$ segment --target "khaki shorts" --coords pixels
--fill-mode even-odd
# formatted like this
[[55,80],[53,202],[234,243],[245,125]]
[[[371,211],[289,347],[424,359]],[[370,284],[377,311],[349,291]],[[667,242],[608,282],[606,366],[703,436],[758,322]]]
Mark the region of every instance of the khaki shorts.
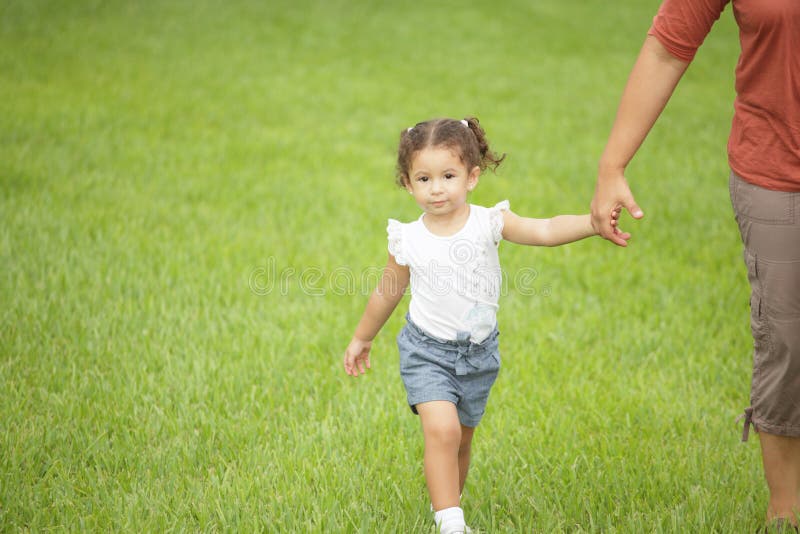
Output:
[[755,186],[731,172],[730,183],[730,195],[744,245],[744,256],[751,288],[751,326],[754,343],[753,367],[750,406],[745,412],[745,428],[743,439],[747,439],[748,424],[752,423],[756,430],[776,435],[800,437],[800,193],[774,191]]

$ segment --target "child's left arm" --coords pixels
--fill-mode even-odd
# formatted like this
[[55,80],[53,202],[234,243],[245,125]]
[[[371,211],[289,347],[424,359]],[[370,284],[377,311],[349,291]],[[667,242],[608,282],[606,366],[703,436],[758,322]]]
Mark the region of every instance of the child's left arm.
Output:
[[[599,234],[589,214],[579,215],[560,215],[547,219],[538,219],[519,216],[508,210],[503,211],[504,224],[502,235],[505,240],[519,244],[535,246],[558,246]],[[610,214],[611,224],[615,227],[621,210],[617,209]]]

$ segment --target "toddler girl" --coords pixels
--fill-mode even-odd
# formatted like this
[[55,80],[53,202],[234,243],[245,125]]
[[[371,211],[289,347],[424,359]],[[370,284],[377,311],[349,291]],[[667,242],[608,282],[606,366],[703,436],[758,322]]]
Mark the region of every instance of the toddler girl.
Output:
[[[547,219],[522,218],[510,211],[508,200],[489,208],[467,203],[468,193],[476,187],[483,169],[497,167],[505,156],[499,157],[489,149],[485,134],[476,117],[463,120],[437,119],[420,123],[401,133],[397,167],[397,184],[406,189],[424,212],[415,222],[403,223],[390,219],[388,223],[388,260],[381,279],[371,297],[344,355],[344,369],[355,378],[370,368],[369,352],[373,340],[411,284],[411,298],[406,324],[397,339],[400,355],[400,368],[410,409],[420,416],[424,438],[424,471],[436,522],[442,533],[469,532],[459,503],[470,463],[470,449],[474,431],[483,416],[489,393],[500,368],[496,314],[502,278],[497,249],[501,239],[524,245],[556,246],[598,234],[588,215],[562,215]],[[619,209],[609,215],[616,227]]]

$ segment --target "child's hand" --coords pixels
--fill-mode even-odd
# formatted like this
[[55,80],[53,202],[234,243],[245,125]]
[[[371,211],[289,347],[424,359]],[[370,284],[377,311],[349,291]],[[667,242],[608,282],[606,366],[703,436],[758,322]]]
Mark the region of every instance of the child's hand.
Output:
[[344,368],[346,373],[357,378],[361,374],[366,374],[366,369],[370,369],[369,353],[372,343],[371,341],[366,341],[353,337],[345,352],[344,359]]

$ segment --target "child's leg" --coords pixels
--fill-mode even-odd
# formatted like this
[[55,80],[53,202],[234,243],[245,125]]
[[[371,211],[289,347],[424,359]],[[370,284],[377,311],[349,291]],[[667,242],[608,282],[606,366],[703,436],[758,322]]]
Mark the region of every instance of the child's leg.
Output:
[[475,427],[468,427],[461,424],[461,438],[458,455],[459,474],[460,486],[460,494],[463,494],[463,491],[469,469],[471,450],[471,444],[475,429]]
[[462,440],[462,431],[455,405],[448,401],[432,401],[415,405],[422,422],[425,443],[424,462],[425,477],[433,507],[436,511],[459,506],[460,485],[462,481],[460,472],[461,460],[459,450]]

